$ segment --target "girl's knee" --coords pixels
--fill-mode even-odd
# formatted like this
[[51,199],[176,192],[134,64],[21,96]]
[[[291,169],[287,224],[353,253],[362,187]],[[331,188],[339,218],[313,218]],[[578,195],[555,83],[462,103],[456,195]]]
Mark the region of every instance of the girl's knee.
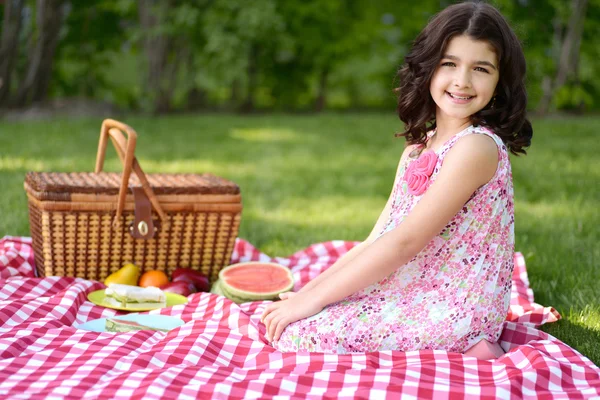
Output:
[[464,355],[474,357],[480,360],[491,360],[496,359],[505,354],[504,350],[501,347],[497,342],[491,343],[484,339],[483,339],[463,353]]

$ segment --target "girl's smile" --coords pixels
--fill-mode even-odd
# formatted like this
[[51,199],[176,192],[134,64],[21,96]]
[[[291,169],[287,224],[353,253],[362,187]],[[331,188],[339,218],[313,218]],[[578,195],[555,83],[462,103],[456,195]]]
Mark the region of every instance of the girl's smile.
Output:
[[470,102],[475,96],[473,96],[468,94],[458,93],[456,92],[452,93],[447,91],[444,93],[450,97],[451,101],[457,104],[466,104]]
[[471,116],[485,107],[492,99],[499,79],[498,62],[497,56],[490,44],[484,41],[474,40],[466,35],[460,35],[452,38],[449,43],[432,78],[430,86],[430,93],[436,105],[436,123],[439,130],[450,130],[469,122]]

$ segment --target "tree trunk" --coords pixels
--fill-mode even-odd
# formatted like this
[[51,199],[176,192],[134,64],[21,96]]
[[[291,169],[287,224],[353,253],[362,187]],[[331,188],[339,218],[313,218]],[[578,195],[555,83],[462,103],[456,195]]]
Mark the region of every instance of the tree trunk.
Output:
[[139,0],[138,6],[140,21],[143,32],[143,46],[147,60],[147,71],[144,84],[145,95],[150,99],[150,106],[154,114],[170,112],[172,98],[175,84],[174,80],[178,64],[176,56],[170,66],[168,60],[170,51],[177,42],[166,34],[157,32],[165,20],[168,11],[173,5],[174,1],[144,0]]
[[198,87],[195,82],[198,71],[195,64],[194,53],[188,47],[186,65],[187,78],[191,84],[186,95],[186,100],[185,109],[189,111],[197,111],[203,109],[206,105],[207,99],[207,95],[206,91]]
[[575,35],[575,42],[573,46],[572,55],[572,61],[571,70],[573,73],[572,77],[577,80],[579,77],[579,65],[580,61],[581,41],[582,40],[584,23],[583,18],[581,22],[577,25],[577,31]]
[[581,38],[583,31],[583,26],[588,0],[571,0],[572,11],[565,34],[560,46],[560,54],[558,62],[557,72],[555,78],[548,89],[544,91],[544,94],[540,102],[538,110],[540,114],[546,114],[549,110],[554,95],[566,82],[570,75],[577,75],[577,71],[572,66],[578,66],[579,60],[579,49]]
[[36,5],[36,11],[37,39],[34,46],[30,51],[28,68],[15,100],[15,104],[22,107],[33,102],[41,102],[46,98],[52,73],[54,55],[59,39],[59,32],[62,25],[65,14],[63,10],[64,0],[37,0]]
[[327,82],[328,77],[329,73],[329,66],[325,66],[321,71],[319,79],[319,83],[317,96],[315,104],[315,112],[321,112],[324,110],[326,102]]
[[241,101],[242,97],[242,83],[240,78],[236,77],[231,84],[231,92],[229,101],[230,105],[233,109],[236,109],[239,105]]
[[188,91],[186,109],[190,111],[196,111],[201,110],[206,107],[207,99],[207,95],[206,91],[198,87],[194,87]]
[[349,82],[347,86],[347,91],[350,102],[350,108],[351,108],[355,109],[360,107],[361,100],[360,97],[359,85],[355,78],[352,78]]
[[257,44],[253,44],[250,49],[248,59],[247,76],[248,74],[248,88],[246,98],[241,108],[241,112],[248,113],[254,111],[255,107],[255,101],[254,97],[257,86],[258,76],[258,70],[257,65],[258,59],[258,55],[259,49]]
[[157,78],[157,84],[155,101],[153,110],[155,114],[161,114],[171,112],[173,107],[172,101],[176,85],[176,80],[179,63],[183,50],[180,46],[175,45],[176,41],[174,38],[168,37],[166,40],[166,51],[164,55],[165,58],[161,73]]
[[2,35],[0,45],[0,106],[5,105],[8,101],[10,93],[10,86],[12,73],[18,54],[18,49],[19,35],[21,28],[22,13],[24,0],[7,0],[5,3]]

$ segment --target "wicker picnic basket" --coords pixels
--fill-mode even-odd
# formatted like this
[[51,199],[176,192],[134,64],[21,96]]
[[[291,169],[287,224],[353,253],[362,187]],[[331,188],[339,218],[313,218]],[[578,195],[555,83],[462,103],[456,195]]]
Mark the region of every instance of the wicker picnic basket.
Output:
[[[134,156],[137,134],[132,128],[118,121],[108,119],[102,122],[95,172],[58,173],[28,172],[24,184],[28,199],[31,232],[38,276],[69,276],[102,281],[110,274],[129,262],[136,264],[142,270],[162,270],[169,275],[176,267],[188,267],[202,272],[213,281],[217,279],[220,269],[229,264],[240,222],[242,209],[240,189],[234,182],[208,174],[145,174]],[[107,142],[110,137],[124,166],[122,174],[102,172]]]

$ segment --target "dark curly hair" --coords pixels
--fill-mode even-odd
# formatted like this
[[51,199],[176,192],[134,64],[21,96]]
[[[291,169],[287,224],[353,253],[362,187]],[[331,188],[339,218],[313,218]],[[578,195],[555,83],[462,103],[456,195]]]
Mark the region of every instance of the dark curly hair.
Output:
[[489,104],[481,110],[471,116],[471,122],[475,125],[483,125],[495,132],[513,154],[526,153],[524,148],[530,145],[533,132],[532,127],[526,116],[527,95],[524,81],[526,69],[525,58],[519,41],[503,16],[491,5],[478,2],[465,2],[448,7],[433,17],[428,24],[415,40],[411,49],[397,75],[401,85],[394,90],[398,95],[398,116],[405,124],[405,131],[395,135],[405,137],[409,144],[424,144],[428,130],[435,128],[435,119],[436,105],[430,94],[430,83],[449,42],[456,35],[466,35],[475,40],[485,41],[491,44],[498,58],[500,75],[496,90],[494,105]]

